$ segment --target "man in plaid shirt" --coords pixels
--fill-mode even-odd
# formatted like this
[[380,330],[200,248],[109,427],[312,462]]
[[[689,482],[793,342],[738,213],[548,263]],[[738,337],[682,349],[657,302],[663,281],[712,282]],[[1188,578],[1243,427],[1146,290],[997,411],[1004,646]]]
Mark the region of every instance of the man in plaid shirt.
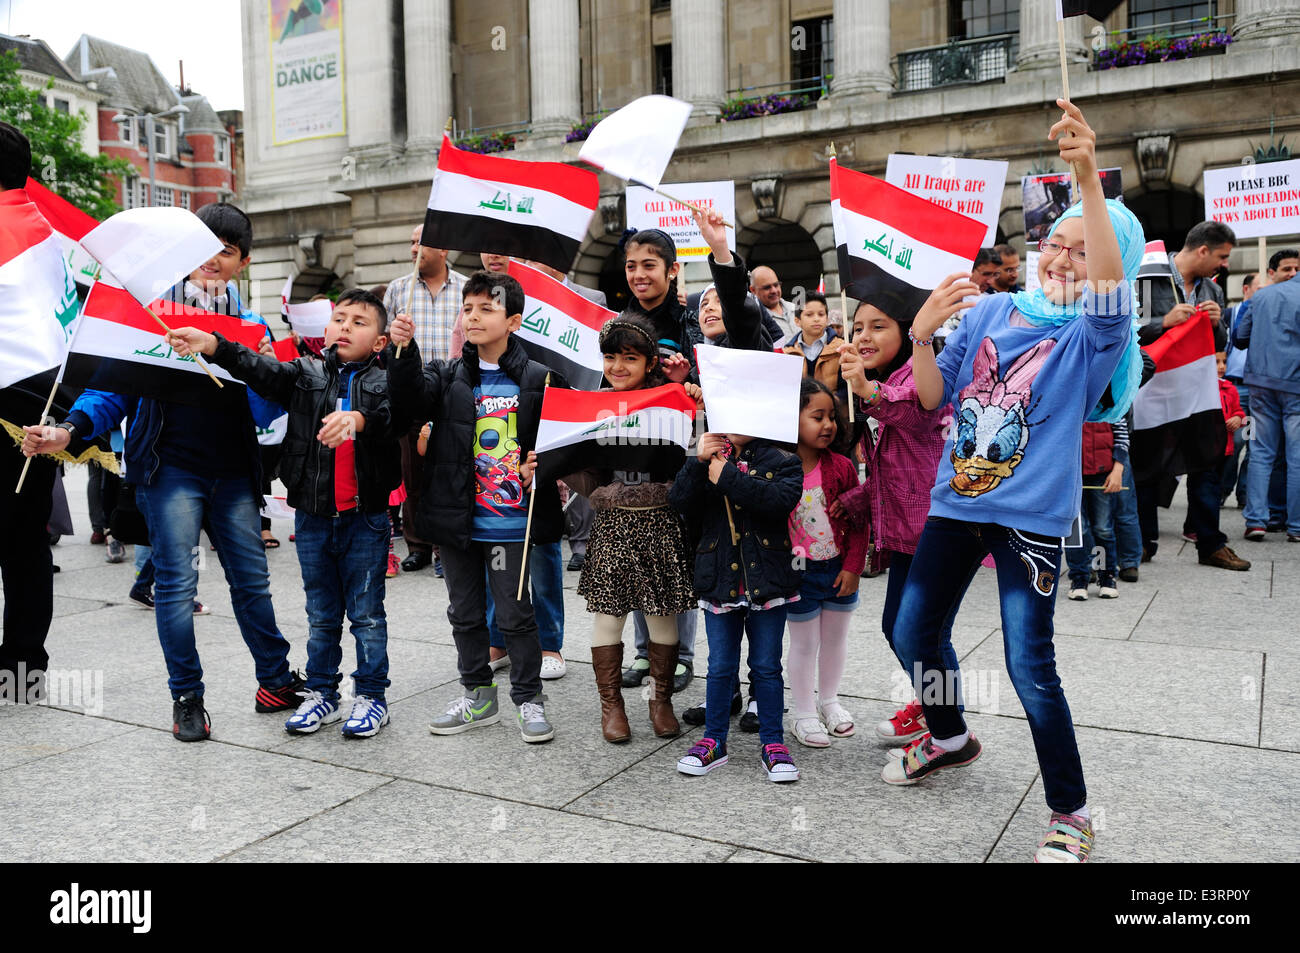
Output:
[[[425,360],[452,358],[459,355],[463,342],[459,318],[465,279],[446,266],[447,251],[420,245],[422,226],[415,226],[411,240],[411,261],[418,264],[419,279],[411,292],[411,274],[394,279],[388,286],[384,298],[384,305],[390,315],[410,313],[415,325],[415,340]],[[402,527],[409,554],[401,565],[405,572],[417,571],[435,562],[432,545],[416,535],[414,515],[419,505],[424,460],[415,449],[422,421],[417,421],[409,433],[401,439],[402,473],[407,495],[402,505]],[[441,564],[435,563],[435,573],[441,577]]]

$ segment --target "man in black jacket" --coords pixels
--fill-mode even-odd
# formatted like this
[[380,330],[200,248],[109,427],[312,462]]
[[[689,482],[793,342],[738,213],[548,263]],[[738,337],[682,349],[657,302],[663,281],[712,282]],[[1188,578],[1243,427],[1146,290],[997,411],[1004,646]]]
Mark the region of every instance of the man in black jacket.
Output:
[[356,289],[342,293],[326,330],[324,360],[306,357],[283,363],[215,335],[191,328],[176,329],[168,339],[179,355],[202,352],[265,397],[288,408],[288,422],[279,469],[295,511],[295,527],[310,629],[306,689],[299,707],[284,725],[289,733],[311,733],[343,718],[339,694],[342,626],[345,609],[357,644],[357,668],[353,675],[356,696],[341,731],[345,737],[371,737],[389,721],[385,695],[388,679],[385,573],[390,527],[387,512],[389,495],[402,480],[398,434],[387,394],[387,375],[377,358],[387,345],[387,315],[381,300],[366,290]]
[[440,546],[450,602],[448,614],[457,648],[463,695],[429,725],[433,734],[453,734],[498,721],[497,688],[492,679],[484,586],[491,586],[497,627],[505,639],[511,663],[511,698],[519,709],[519,725],[524,742],[550,741],[555,732],[546,718],[541,690],[541,653],[536,620],[526,588],[521,593],[518,584],[526,554],[524,539],[546,544],[560,539],[563,521],[555,481],[539,481],[532,502],[531,533],[528,528],[532,468],[524,461],[535,447],[545,386],[564,386],[544,365],[530,360],[522,344],[511,335],[521,326],[525,295],[518,282],[506,275],[479,272],[466,281],[461,321],[466,341],[461,357],[421,365],[410,318],[400,314],[391,325],[392,341],[401,349],[389,363],[389,389],[395,413],[406,419],[432,421],[416,532]]

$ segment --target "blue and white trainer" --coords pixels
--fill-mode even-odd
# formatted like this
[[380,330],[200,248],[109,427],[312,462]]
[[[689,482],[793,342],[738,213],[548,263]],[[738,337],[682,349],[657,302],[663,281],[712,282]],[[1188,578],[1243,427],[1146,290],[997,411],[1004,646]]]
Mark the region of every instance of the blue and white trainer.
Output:
[[360,695],[354,699],[350,714],[341,729],[343,737],[359,738],[372,737],[390,721],[386,701]]
[[316,732],[322,725],[340,721],[341,713],[337,702],[326,698],[319,691],[305,691],[303,695],[303,699],[295,712],[285,723],[285,731],[295,734],[307,734]]

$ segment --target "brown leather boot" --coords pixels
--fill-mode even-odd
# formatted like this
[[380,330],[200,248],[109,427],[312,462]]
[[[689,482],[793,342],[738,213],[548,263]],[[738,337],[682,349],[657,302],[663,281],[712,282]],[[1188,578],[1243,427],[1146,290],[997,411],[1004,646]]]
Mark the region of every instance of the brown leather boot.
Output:
[[650,642],[648,652],[650,684],[649,712],[655,735],[661,738],[677,737],[681,732],[680,724],[674,714],[670,699],[678,657],[678,645],[664,645]]
[[601,721],[602,733],[606,741],[613,743],[627,742],[631,736],[630,728],[625,711],[621,688],[623,645],[595,646],[591,648],[594,673],[601,703]]

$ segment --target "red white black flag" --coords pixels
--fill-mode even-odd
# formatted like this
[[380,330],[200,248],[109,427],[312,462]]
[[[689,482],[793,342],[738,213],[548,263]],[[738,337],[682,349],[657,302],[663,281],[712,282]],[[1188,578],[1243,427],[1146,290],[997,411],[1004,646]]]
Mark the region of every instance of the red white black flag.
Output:
[[420,242],[427,247],[509,255],[541,262],[566,272],[572,265],[599,201],[598,177],[594,172],[557,162],[534,162],[482,155],[457,149],[444,134]]
[[512,260],[508,267],[508,274],[520,282],[526,296],[521,329],[515,334],[533,359],[561,375],[570,386],[579,390],[598,390],[603,380],[603,357],[599,343],[600,329],[615,313],[594,303],[543,272]]

